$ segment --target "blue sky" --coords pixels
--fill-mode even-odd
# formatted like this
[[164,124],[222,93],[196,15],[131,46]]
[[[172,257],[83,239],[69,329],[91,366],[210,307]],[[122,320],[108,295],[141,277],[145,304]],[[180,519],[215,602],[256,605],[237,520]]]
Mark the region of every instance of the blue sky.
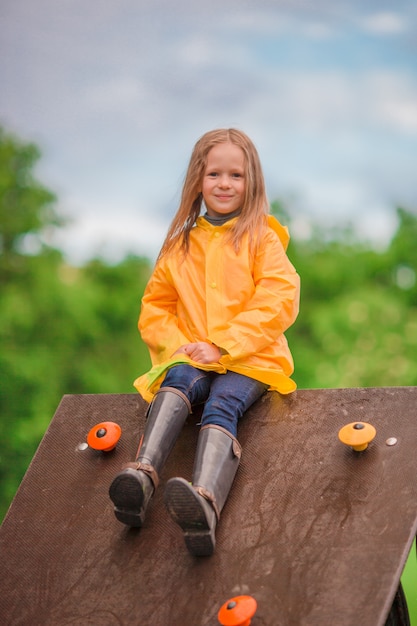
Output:
[[282,198],[291,214],[293,236],[308,237],[313,223],[330,225],[353,222],[360,234],[383,246],[394,230],[396,205],[417,211],[416,159],[417,147],[417,10],[415,1],[398,0],[393,2],[317,0],[313,3],[294,0],[212,0],[209,4],[188,0],[88,0],[5,0],[0,7],[0,123],[23,139],[38,143],[43,154],[37,173],[42,182],[59,195],[59,209],[73,220],[55,241],[75,263],[100,253],[115,262],[128,252],[155,257],[175,209],[191,150],[198,137],[211,128],[234,126],[246,131],[256,144],[262,160],[270,199]]

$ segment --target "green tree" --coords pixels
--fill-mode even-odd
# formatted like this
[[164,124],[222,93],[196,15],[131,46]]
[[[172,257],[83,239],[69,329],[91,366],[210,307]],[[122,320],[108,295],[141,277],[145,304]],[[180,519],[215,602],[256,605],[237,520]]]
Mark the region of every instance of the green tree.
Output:
[[[0,179],[3,183],[0,200],[2,215],[0,261],[2,287],[0,313],[0,369],[1,385],[0,408],[0,515],[4,513],[62,396],[67,393],[134,392],[132,382],[149,364],[148,354],[136,328],[141,296],[150,271],[149,262],[138,257],[129,257],[117,266],[110,267],[100,260],[91,261],[83,269],[69,266],[59,251],[46,244],[46,234],[62,222],[53,205],[54,194],[43,187],[35,178],[32,170],[40,152],[32,145],[27,146],[2,132],[0,136]],[[24,242],[27,237],[36,237],[36,253],[27,254]]]
[[34,143],[24,143],[0,127],[0,222],[1,226],[0,241],[0,277],[4,279],[9,272],[19,268],[19,261],[23,260],[20,253],[25,237],[31,236],[37,239],[38,245],[42,247],[42,238],[47,230],[63,224],[63,220],[58,215],[54,207],[56,199],[54,194],[38,182],[34,176],[33,169],[40,157],[40,151]]
[[296,364],[295,377],[300,387],[361,387],[417,384],[417,365],[415,359],[417,344],[416,278],[415,269],[417,265],[416,248],[413,242],[417,232],[417,215],[398,208],[398,228],[386,251],[378,252],[356,238],[350,229],[340,230],[338,235],[315,231],[311,240],[292,243],[289,254],[301,276],[302,284],[300,314],[296,323],[287,333]]

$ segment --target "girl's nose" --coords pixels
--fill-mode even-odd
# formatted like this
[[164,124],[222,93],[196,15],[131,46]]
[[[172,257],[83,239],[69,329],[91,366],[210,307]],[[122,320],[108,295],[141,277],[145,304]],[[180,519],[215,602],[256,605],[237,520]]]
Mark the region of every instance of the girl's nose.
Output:
[[225,188],[231,187],[230,186],[230,181],[228,176],[226,175],[222,175],[219,179],[218,183],[220,187]]

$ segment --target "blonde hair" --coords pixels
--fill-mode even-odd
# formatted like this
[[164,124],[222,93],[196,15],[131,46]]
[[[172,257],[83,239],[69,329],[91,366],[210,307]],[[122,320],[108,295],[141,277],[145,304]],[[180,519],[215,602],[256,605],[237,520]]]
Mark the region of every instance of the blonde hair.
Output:
[[189,234],[200,214],[203,199],[201,188],[209,151],[216,145],[229,142],[241,148],[245,156],[245,195],[241,212],[230,232],[230,238],[235,250],[239,251],[241,240],[246,234],[249,238],[251,248],[265,229],[266,221],[265,217],[269,210],[269,205],[266,193],[264,179],[259,157],[255,146],[246,134],[236,129],[218,129],[205,133],[195,144],[184,180],[180,204],[171,224],[159,255],[158,259],[169,252],[178,244],[186,255],[189,248]]

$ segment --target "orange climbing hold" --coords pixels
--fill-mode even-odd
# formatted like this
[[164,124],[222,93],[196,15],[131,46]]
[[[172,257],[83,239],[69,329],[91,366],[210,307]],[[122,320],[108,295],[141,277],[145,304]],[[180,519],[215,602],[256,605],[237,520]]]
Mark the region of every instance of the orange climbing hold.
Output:
[[96,424],[89,432],[87,436],[87,442],[90,447],[97,450],[108,452],[115,448],[121,436],[121,428],[116,422],[103,422],[102,423]]
[[371,424],[364,422],[354,422],[349,424],[348,424],[341,428],[338,435],[341,442],[351,447],[356,451],[362,451],[366,449],[371,441],[376,437],[376,429]]
[[243,596],[237,596],[228,600],[220,609],[218,613],[218,620],[222,626],[249,626],[251,622],[251,619],[255,613],[257,608],[257,602],[253,597],[241,595]]

